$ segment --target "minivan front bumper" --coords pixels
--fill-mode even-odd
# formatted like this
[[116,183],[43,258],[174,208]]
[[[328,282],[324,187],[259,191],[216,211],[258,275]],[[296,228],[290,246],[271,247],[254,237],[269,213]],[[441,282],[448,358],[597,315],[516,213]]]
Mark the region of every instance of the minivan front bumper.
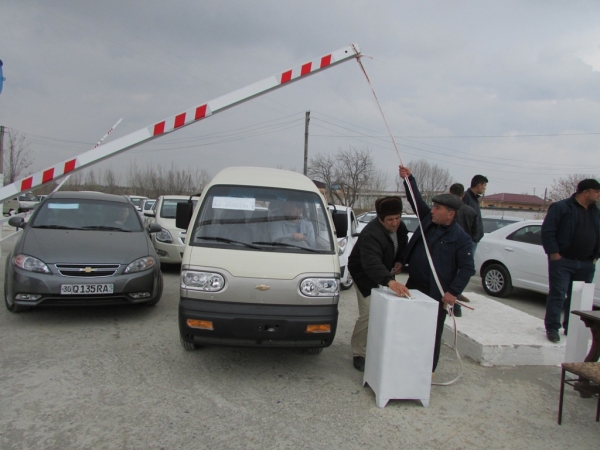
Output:
[[[179,308],[179,325],[181,337],[184,341],[200,345],[210,345],[252,347],[284,347],[313,348],[328,347],[333,341],[337,327],[338,313],[338,304],[320,305],[262,305],[243,303],[221,302],[185,298],[181,298]],[[188,319],[212,322],[212,330],[195,328],[188,326]],[[315,333],[307,332],[307,325],[330,325],[330,333]]]

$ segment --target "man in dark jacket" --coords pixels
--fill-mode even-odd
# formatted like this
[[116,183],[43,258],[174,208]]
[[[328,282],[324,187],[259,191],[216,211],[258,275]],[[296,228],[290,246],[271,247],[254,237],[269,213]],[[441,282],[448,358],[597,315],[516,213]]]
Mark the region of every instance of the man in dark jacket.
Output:
[[600,196],[600,183],[594,179],[585,179],[578,184],[576,193],[571,197],[551,205],[542,225],[542,242],[545,252],[548,256],[549,290],[546,305],[545,325],[547,337],[551,342],[560,342],[559,334],[561,313],[564,309],[563,328],[567,335],[572,285],[573,281],[592,282],[595,271],[595,264],[600,255],[600,211],[596,204]]
[[479,198],[485,193],[488,181],[486,177],[482,175],[475,175],[471,181],[471,187],[466,192],[463,198],[463,202],[474,209],[477,214],[477,232],[473,237],[473,254],[475,254],[477,245],[484,235],[484,231],[483,224],[479,202]]
[[[466,233],[470,235],[473,241],[476,236],[478,236],[477,218],[478,214],[473,208],[463,202],[462,206],[457,210],[456,220],[460,226],[464,229]],[[464,198],[465,192],[464,186],[460,183],[455,183],[450,186],[449,191],[452,194],[458,196],[461,200]],[[462,317],[462,310],[458,302],[454,307],[454,313],[455,317]],[[462,294],[458,298],[459,301],[464,302],[469,302],[470,300]],[[474,256],[475,251],[473,251]]]
[[[435,372],[439,357],[444,322],[447,312],[446,305],[453,306],[457,298],[462,292],[475,272],[472,250],[472,239],[456,222],[456,212],[462,204],[461,200],[452,194],[443,194],[433,197],[433,207],[429,208],[422,198],[409,168],[400,166],[400,176],[405,180],[404,184],[408,199],[414,211],[418,212],[435,270],[443,292],[439,288],[427,257],[421,229],[417,229],[411,238],[402,256],[402,262],[408,269],[409,278],[405,287],[418,290],[439,302],[438,316],[432,372]],[[407,177],[415,197],[416,207],[415,206],[406,181]]]
[[401,271],[400,256],[406,245],[408,232],[406,226],[401,222],[402,202],[399,197],[385,197],[377,200],[375,204],[377,218],[368,223],[361,232],[349,258],[348,268],[354,281],[358,300],[359,316],[356,322],[351,341],[353,356],[353,366],[360,371],[364,371],[367,339],[371,290],[380,286],[387,286],[399,296],[410,296],[409,290],[403,285],[395,280],[395,275]]

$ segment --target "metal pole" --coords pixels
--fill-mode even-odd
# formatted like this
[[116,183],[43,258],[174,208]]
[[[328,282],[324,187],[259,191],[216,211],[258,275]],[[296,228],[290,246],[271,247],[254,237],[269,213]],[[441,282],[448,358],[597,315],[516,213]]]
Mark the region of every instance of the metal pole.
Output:
[[309,129],[310,115],[310,111],[306,111],[305,118],[305,133],[304,154],[304,172],[303,172],[305,176],[307,175],[307,171],[308,151],[308,143]]

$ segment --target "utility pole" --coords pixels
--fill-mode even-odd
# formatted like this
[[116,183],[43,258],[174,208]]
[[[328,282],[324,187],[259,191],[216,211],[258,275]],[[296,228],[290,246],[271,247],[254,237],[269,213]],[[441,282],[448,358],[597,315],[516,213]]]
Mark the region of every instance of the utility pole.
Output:
[[3,145],[4,141],[4,126],[0,126],[0,186],[1,188],[4,184],[3,162],[4,153],[4,149]]
[[305,118],[305,133],[304,154],[304,169],[303,173],[306,177],[307,176],[307,172],[308,150],[308,143],[309,129],[310,115],[310,111],[306,111]]

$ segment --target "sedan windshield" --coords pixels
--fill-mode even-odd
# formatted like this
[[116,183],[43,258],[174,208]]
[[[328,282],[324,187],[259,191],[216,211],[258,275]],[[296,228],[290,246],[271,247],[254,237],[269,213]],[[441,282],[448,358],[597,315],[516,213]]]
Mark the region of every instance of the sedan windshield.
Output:
[[73,229],[86,230],[126,231],[142,231],[141,223],[132,205],[128,203],[85,199],[55,199],[44,202],[32,220],[31,227],[36,228]]
[[192,231],[193,238],[189,244],[193,246],[217,246],[251,251],[331,253],[334,247],[326,209],[318,195],[310,192],[251,186],[213,186],[206,194]]

